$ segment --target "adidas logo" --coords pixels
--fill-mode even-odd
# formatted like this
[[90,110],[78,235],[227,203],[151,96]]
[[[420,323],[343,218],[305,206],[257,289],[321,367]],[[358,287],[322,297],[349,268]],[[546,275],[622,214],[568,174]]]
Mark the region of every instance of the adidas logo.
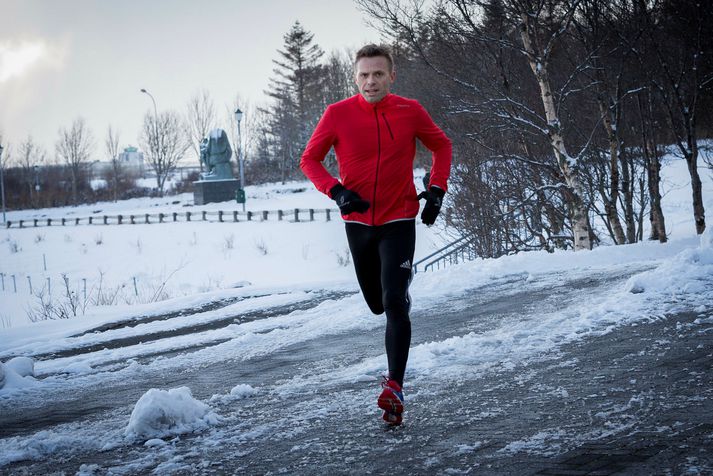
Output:
[[400,267],[401,268],[407,269],[411,269],[411,265],[410,260],[407,260],[401,264]]

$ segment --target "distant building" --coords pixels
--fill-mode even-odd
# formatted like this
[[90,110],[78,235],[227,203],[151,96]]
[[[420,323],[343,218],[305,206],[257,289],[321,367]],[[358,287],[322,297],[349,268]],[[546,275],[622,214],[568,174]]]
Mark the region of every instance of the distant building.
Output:
[[139,151],[135,146],[129,146],[123,149],[125,150],[117,156],[122,165],[126,165],[143,171],[144,163],[144,157],[143,153]]
[[[118,155],[118,159],[121,169],[125,171],[130,171],[142,177],[145,171],[144,166],[144,155],[135,146],[128,146]],[[96,179],[100,178],[112,169],[112,163],[107,161],[94,161],[91,165],[91,176]]]

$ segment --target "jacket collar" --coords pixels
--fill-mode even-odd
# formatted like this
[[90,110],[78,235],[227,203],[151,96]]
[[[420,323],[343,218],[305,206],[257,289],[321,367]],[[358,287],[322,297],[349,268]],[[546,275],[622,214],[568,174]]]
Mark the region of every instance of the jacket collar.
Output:
[[388,107],[394,101],[395,95],[391,93],[388,94],[377,103],[370,103],[359,93],[355,96],[357,96],[357,100],[361,108],[365,110],[370,112],[376,109],[384,109]]

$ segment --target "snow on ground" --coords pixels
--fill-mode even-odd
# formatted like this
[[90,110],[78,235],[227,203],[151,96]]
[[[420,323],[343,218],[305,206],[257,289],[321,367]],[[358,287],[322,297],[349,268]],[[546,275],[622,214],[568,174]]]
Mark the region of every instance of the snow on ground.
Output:
[[[44,295],[46,304],[51,294],[54,303],[65,301],[68,294],[73,292],[81,319],[94,322],[109,319],[137,310],[136,304],[166,303],[167,299],[193,296],[248,285],[255,287],[286,287],[298,284],[353,281],[354,275],[341,219],[333,212],[331,221],[327,222],[324,214],[317,215],[314,222],[277,221],[274,214],[266,221],[229,223],[181,222],[162,224],[58,226],[0,230],[0,329],[30,325],[28,314],[43,308],[39,295]],[[10,212],[7,219],[16,222],[21,219],[100,216],[104,215],[157,213],[214,211],[223,210],[230,215],[243,207],[233,202],[192,206],[192,194],[184,194],[175,197],[134,199],[116,203],[104,203],[74,207]],[[332,201],[304,181],[282,184],[248,187],[247,211],[335,208]],[[421,226],[417,227],[418,242],[416,256],[425,256],[445,243],[437,228]],[[114,305],[96,307],[97,303]]]
[[[340,218],[330,221],[295,223],[273,221],[228,223],[177,222],[161,225],[49,227],[5,230],[4,246],[0,247],[0,269],[6,290],[0,290],[1,355],[28,355],[54,352],[116,339],[221,319],[228,315],[259,308],[294,303],[313,298],[313,290],[357,291]],[[418,273],[412,287],[415,305],[428,305],[510,274],[527,274],[528,281],[558,279],[553,274],[580,270],[613,268],[634,264],[661,265],[659,275],[645,273],[630,280],[629,289],[620,290],[624,304],[640,300],[643,307],[653,294],[705,294],[706,250],[701,249],[693,228],[687,170],[684,161],[671,159],[663,170],[664,208],[671,240],[666,246],[652,241],[617,247],[603,246],[589,252],[524,253],[495,260],[479,260],[440,272]],[[39,375],[61,372],[90,373],[94,367],[114,361],[192,343],[231,339],[226,345],[243,340],[258,327],[283,325],[278,318],[265,323],[249,323],[172,339],[42,363],[36,369]],[[331,201],[304,181],[248,188],[248,209],[267,210],[333,206]],[[29,323],[26,312],[39,305],[39,299],[29,294],[29,280],[34,282],[35,295],[50,281],[54,297],[64,294],[62,275],[82,308],[86,292],[86,309],[78,318]],[[10,213],[9,219],[90,214],[92,210],[99,213],[133,213],[166,208],[171,201],[189,201],[189,195],[159,199],[141,199],[79,207]],[[150,316],[197,306],[220,299],[247,299],[220,309],[106,332],[70,337],[88,329],[131,316]],[[353,316],[355,323],[344,317],[336,327],[375,325],[373,320],[361,321],[365,307],[358,296],[327,302],[313,310],[303,311],[304,319],[289,316],[292,327],[319,320],[319,313],[337,312]],[[446,240],[441,231],[418,224],[416,260],[435,250]],[[703,170],[705,208],[713,210],[713,188],[710,174]],[[229,202],[194,208],[229,211],[240,206]],[[104,299],[115,305],[93,306],[91,302]],[[306,325],[300,339],[319,327]],[[10,277],[14,275],[18,293],[14,292]],[[323,323],[332,333],[336,324]],[[350,303],[350,311],[345,312],[344,304]],[[582,316],[582,323],[593,317]]]
[[[239,361],[270,354],[310,339],[382,327],[383,322],[372,317],[358,292],[340,219],[331,222],[173,223],[162,225],[56,227],[3,231],[4,241],[0,249],[0,271],[4,273],[5,291],[0,291],[0,317],[6,328],[0,330],[0,361],[12,355],[44,355],[94,345],[97,350],[35,362],[32,374],[22,375],[11,365],[1,367],[6,383],[0,399],[39,397],[48,389],[94,385],[129,379],[141,373],[164,372],[234,359]],[[587,296],[554,312],[533,312],[483,333],[472,332],[414,346],[410,354],[409,371],[416,383],[436,371],[456,379],[495,367],[511,368],[517,363],[587,335],[613,331],[622,324],[652,319],[681,310],[703,313],[713,307],[713,181],[709,172],[702,170],[704,200],[710,229],[702,236],[695,236],[685,162],[673,159],[664,169],[664,210],[671,241],[665,245],[650,242],[578,252],[532,252],[488,260],[477,260],[438,271],[416,274],[411,290],[415,309],[432,311],[458,306],[458,296],[515,275],[535,289],[548,289],[567,279],[597,275],[635,274],[603,295]],[[148,437],[147,446],[162,446],[158,437],[201,429],[218,421],[210,406],[257,395],[262,390],[237,382],[227,395],[214,395],[207,404],[193,398],[188,388],[151,390],[138,401],[130,419],[101,423],[102,428],[121,428],[82,439],[80,432],[55,430],[0,442],[0,465],[26,458],[39,458],[76,445],[98,449],[120,445],[126,435]],[[24,311],[32,302],[28,291],[14,293],[7,277],[14,274],[18,285],[27,285],[27,275],[37,284],[49,278],[59,288],[62,273],[68,275],[71,291],[82,294],[81,279],[88,279],[89,296],[95,293],[101,275],[103,288],[123,297],[116,306],[88,306],[85,315],[74,319],[27,323]],[[249,209],[327,208],[333,203],[304,182],[248,189]],[[315,307],[174,337],[140,342],[140,336],[214,322],[242,313],[311,301],[326,292],[332,294]],[[12,214],[11,218],[41,216],[84,216],[100,209],[105,213],[169,210],[174,200],[189,200],[187,196]],[[385,368],[384,354],[329,371],[329,383],[368,381]],[[233,300],[224,307],[87,334],[82,333],[97,326],[141,316],[150,317],[221,300]],[[281,394],[310,391],[328,377],[312,372],[277,384]],[[444,243],[440,229],[418,226],[417,258],[424,256]],[[142,357],[203,344],[207,346],[189,354],[176,353],[170,357],[140,361]],[[116,348],[101,348],[106,340],[136,338],[137,343]],[[209,204],[202,209],[236,209],[237,204]],[[156,302],[149,298],[164,291],[169,299]],[[48,261],[48,272],[43,272],[43,254]]]

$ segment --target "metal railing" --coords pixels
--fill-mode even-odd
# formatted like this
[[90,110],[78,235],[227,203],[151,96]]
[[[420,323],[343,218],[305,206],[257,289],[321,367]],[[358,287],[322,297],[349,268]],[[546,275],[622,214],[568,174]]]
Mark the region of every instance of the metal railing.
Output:
[[474,235],[466,235],[450,243],[413,264],[413,271],[417,274],[419,265],[423,264],[422,272],[435,269],[440,269],[441,265],[444,267],[449,264],[456,264],[460,262],[473,260],[477,257],[470,246]]

